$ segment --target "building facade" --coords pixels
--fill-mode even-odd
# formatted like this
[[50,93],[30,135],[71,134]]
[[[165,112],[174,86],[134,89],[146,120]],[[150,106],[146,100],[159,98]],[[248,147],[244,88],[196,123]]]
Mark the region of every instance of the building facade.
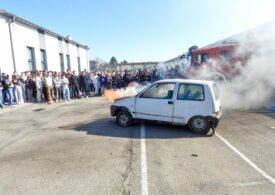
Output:
[[59,71],[66,71],[67,69],[74,70],[77,72],[81,71],[85,69],[89,70],[89,54],[88,56],[89,47],[76,42],[69,37],[65,37],[30,22],[14,15],[3,10],[0,10],[0,63],[0,72],[11,74],[15,72],[20,73],[26,71],[42,70]]

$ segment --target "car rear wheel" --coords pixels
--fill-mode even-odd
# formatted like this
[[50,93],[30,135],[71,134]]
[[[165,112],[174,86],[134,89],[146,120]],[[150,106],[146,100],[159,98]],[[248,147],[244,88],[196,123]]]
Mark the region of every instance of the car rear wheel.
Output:
[[116,119],[117,123],[121,126],[126,127],[131,125],[132,123],[132,117],[130,113],[126,111],[122,111],[118,113]]
[[209,120],[205,117],[201,116],[197,116],[193,117],[189,122],[188,125],[192,132],[196,133],[197,134],[207,134],[209,132],[210,128],[210,124]]

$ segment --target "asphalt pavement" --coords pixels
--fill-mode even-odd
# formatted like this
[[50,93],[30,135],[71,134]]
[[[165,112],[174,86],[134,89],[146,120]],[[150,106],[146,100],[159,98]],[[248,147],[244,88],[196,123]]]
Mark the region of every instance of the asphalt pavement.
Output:
[[187,127],[166,125],[157,123],[136,123],[131,127],[123,128],[117,125],[109,112],[110,102],[100,97],[95,97],[50,105],[44,104],[31,104],[15,108],[7,108],[4,112],[0,112],[0,194],[143,194],[250,194],[275,194],[275,114],[266,112],[254,112],[226,111],[217,130],[217,135],[198,135],[191,133]]

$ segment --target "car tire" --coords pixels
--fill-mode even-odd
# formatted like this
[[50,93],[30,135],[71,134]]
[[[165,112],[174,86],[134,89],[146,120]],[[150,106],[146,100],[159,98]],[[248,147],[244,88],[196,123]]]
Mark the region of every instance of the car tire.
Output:
[[192,118],[191,118],[189,122],[188,121],[188,125],[192,132],[196,133],[197,134],[207,134],[209,132],[210,128],[210,122],[206,117],[200,116],[196,116]]
[[130,113],[126,111],[121,111],[117,114],[116,119],[116,121],[120,126],[125,127],[130,126],[132,123],[133,122],[132,117]]

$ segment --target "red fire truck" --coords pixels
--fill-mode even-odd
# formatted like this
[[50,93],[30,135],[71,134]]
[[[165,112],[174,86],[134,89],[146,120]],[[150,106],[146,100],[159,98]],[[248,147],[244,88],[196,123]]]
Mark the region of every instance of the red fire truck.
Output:
[[194,78],[207,79],[222,80],[226,80],[230,79],[235,76],[239,73],[242,67],[246,62],[249,56],[249,54],[246,49],[245,49],[236,43],[225,43],[216,45],[202,48],[198,48],[195,46],[191,47],[188,52],[187,57],[191,63],[187,72],[189,78]]

